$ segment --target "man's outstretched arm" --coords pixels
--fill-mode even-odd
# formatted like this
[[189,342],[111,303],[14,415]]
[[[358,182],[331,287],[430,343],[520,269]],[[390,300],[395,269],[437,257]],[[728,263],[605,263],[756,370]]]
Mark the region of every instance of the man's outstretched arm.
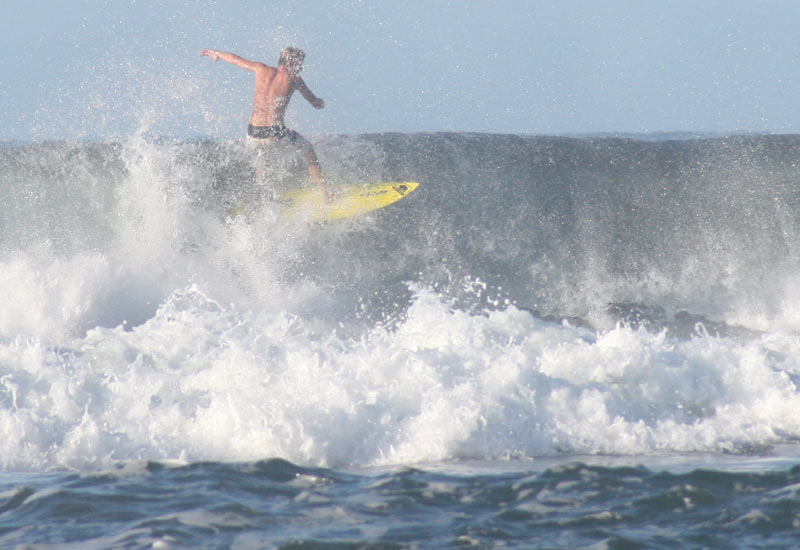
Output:
[[207,49],[202,49],[199,55],[210,57],[215,62],[220,59],[234,65],[248,70],[255,71],[266,66],[265,64],[248,60],[241,57],[233,53]]
[[313,94],[302,79],[298,77],[297,88],[303,96],[311,105],[317,109],[322,109],[324,106],[324,101]]

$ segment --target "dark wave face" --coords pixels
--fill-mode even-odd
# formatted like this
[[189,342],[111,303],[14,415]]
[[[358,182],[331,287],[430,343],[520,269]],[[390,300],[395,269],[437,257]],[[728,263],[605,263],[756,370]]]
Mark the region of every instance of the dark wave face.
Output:
[[[456,295],[465,280],[480,281],[492,288],[491,295],[547,315],[579,317],[603,325],[616,306],[653,308],[652,323],[682,312],[756,328],[793,319],[795,275],[798,271],[798,138],[791,136],[759,136],[670,141],[651,141],[611,138],[570,138],[467,134],[383,134],[331,137],[318,144],[330,185],[385,180],[414,180],[423,183],[414,196],[366,220],[355,220],[346,232],[339,227],[319,229],[301,242],[292,258],[283,258],[288,272],[294,268],[336,290],[358,289],[359,295],[392,294],[379,302],[394,301],[403,281],[425,281]],[[5,203],[0,245],[7,251],[47,240],[59,254],[114,246],[115,226],[155,214],[145,201],[165,201],[168,215],[188,220],[161,239],[200,240],[211,222],[192,220],[197,206],[222,212],[238,199],[252,176],[248,151],[238,143],[197,142],[165,144],[42,144],[3,148],[0,166]],[[274,169],[270,183],[276,187],[307,185],[300,161],[283,159]],[[162,220],[139,229],[157,239]],[[261,236],[269,247],[271,235]]]
[[[387,173],[424,181],[420,194],[399,219],[380,218],[383,236],[400,246],[399,239],[419,249],[404,253],[405,270],[432,274],[440,269],[455,281],[463,277],[477,278],[499,289],[518,305],[557,315],[591,316],[607,309],[608,304],[646,304],[671,316],[680,311],[748,324],[782,316],[787,287],[794,287],[798,264],[798,138],[776,136],[652,142],[608,138],[588,139],[471,135],[425,135],[417,136],[374,136],[386,156]],[[410,218],[414,222],[397,236],[391,228]]]

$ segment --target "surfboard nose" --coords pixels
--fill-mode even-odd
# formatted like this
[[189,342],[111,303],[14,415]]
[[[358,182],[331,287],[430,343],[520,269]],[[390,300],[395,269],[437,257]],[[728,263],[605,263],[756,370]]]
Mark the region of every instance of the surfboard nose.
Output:
[[393,189],[399,194],[404,196],[412,191],[419,185],[414,182],[402,182],[404,183],[399,183],[393,186]]

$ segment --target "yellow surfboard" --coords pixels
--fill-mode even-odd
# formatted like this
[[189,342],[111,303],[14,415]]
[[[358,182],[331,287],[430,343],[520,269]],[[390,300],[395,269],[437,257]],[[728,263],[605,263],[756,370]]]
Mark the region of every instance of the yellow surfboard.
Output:
[[286,191],[281,194],[279,200],[282,204],[279,215],[281,219],[305,220],[316,222],[337,220],[351,217],[382,208],[400,200],[412,192],[420,185],[416,182],[384,182],[362,186],[357,185],[333,189],[333,196],[330,200],[326,201],[322,191],[315,187]]

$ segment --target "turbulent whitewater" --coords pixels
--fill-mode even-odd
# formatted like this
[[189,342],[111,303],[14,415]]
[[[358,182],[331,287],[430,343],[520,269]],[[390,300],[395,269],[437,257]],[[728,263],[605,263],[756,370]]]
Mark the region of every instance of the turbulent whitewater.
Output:
[[[0,149],[0,466],[6,471],[91,470],[133,461],[253,461],[276,456],[306,466],[344,468],[477,460],[534,460],[538,457],[762,452],[796,443],[800,434],[800,248],[799,137],[760,136],[671,139],[576,138],[475,134],[382,134],[320,137],[315,141],[330,187],[364,181],[420,181],[420,188],[410,197],[382,211],[346,222],[325,224],[278,223],[270,196],[251,219],[230,216],[231,205],[252,195],[250,155],[241,141],[153,141],[6,143]],[[289,159],[276,166],[270,182],[277,189],[305,184],[303,163]]]

